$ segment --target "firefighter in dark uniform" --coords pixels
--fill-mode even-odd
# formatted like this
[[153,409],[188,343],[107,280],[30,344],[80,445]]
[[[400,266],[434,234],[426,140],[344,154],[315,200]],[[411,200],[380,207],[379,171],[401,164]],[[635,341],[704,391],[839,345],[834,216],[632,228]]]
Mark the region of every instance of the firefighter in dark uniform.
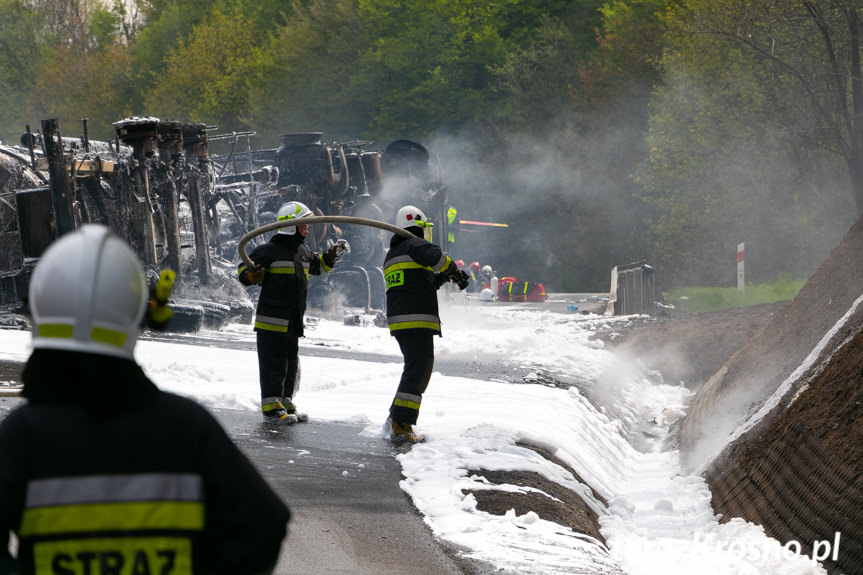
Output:
[[385,259],[384,270],[387,286],[386,296],[388,325],[391,333],[397,340],[404,360],[404,367],[398,388],[390,408],[390,415],[385,425],[385,430],[393,440],[417,443],[424,439],[412,429],[418,417],[422,396],[428,386],[434,363],[434,335],[441,336],[441,330],[436,290],[447,281],[455,281],[463,291],[467,285],[466,273],[459,271],[455,263],[436,245],[424,240],[424,234],[431,226],[422,211],[413,206],[404,206],[397,212],[396,225],[409,231],[416,237],[407,238],[400,235],[394,235]]
[[[343,246],[336,244],[323,254],[313,253],[304,242],[308,232],[308,225],[297,225],[280,228],[270,241],[255,248],[248,256],[257,267],[250,269],[242,261],[238,267],[239,280],[245,285],[261,284],[254,325],[256,335],[263,417],[265,421],[277,423],[294,423],[308,420],[307,415],[296,410],[293,398],[299,389],[300,375],[298,341],[303,335],[303,320],[306,308],[309,274],[316,275],[330,271],[340,256]],[[311,209],[299,202],[289,202],[281,207],[276,215],[279,222],[312,215]]]
[[[29,401],[13,410],[0,424],[0,573],[45,574],[101,573],[246,574],[270,573],[276,564],[290,517],[289,510],[208,412],[192,400],[158,390],[133,359],[133,349],[148,297],[144,272],[127,244],[103,225],[87,224],[54,242],[40,259],[30,281],[29,302],[33,318],[33,351],[23,371],[23,396]],[[7,550],[10,529],[19,539],[15,558]]]

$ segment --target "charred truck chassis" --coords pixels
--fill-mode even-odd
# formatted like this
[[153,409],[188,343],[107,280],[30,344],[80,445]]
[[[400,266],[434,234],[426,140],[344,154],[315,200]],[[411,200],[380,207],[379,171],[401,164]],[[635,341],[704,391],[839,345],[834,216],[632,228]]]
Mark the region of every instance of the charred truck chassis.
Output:
[[[391,222],[397,209],[408,202],[422,208],[435,224],[433,240],[446,250],[448,197],[437,163],[423,146],[405,139],[391,143],[383,153],[363,150],[370,142],[323,144],[320,133],[286,134],[277,149],[252,151],[250,144],[254,131],[208,136],[209,127],[199,123],[164,122],[152,117],[134,117],[115,122],[115,142],[88,141],[86,120],[82,138],[62,138],[57,120],[44,120],[40,134],[32,134],[28,126],[20,147],[0,146],[0,306],[22,308],[31,272],[42,251],[57,237],[87,222],[104,223],[129,242],[153,280],[164,267],[178,271],[172,306],[183,318],[175,329],[194,331],[206,323],[220,323],[230,316],[251,316],[252,309],[234,276],[238,261],[237,244],[244,234],[275,219],[276,210],[288,200],[304,201],[316,215],[349,215]],[[351,248],[331,274],[310,278],[310,305],[331,308],[361,308],[368,314],[382,311],[385,303],[385,285],[381,265],[391,235],[374,227],[315,225],[308,240],[314,250],[323,250],[339,239],[347,239]],[[225,139],[231,149],[223,156],[210,155],[210,144]],[[244,138],[247,150],[237,151]]]

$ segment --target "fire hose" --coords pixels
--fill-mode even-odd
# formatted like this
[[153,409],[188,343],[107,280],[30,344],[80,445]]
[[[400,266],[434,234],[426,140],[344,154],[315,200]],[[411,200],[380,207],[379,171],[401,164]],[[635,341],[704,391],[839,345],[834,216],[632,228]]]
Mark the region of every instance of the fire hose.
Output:
[[300,225],[323,223],[338,223],[362,225],[377,228],[397,234],[406,238],[415,237],[412,233],[407,230],[391,224],[372,219],[351,216],[326,215],[322,216],[310,216],[288,220],[273,222],[252,230],[241,238],[238,245],[238,253],[247,266],[254,269],[254,264],[246,252],[246,244],[254,237],[276,229]]

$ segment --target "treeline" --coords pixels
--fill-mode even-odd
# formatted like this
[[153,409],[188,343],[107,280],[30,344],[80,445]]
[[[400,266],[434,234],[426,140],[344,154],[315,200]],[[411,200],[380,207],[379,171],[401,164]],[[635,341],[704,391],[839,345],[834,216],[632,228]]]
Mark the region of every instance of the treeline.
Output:
[[498,3],[481,0],[296,0],[290,3],[261,0],[114,0],[114,4],[84,0],[0,0],[0,139],[15,144],[26,126],[57,116],[66,135],[76,135],[81,118],[88,118],[90,138],[113,138],[113,122],[135,114],[206,123],[224,132],[253,130],[256,148],[278,147],[278,134],[320,130],[327,141],[366,140],[383,146],[397,138],[416,139],[438,155],[460,219],[509,223],[509,228],[462,226],[453,256],[491,264],[500,274],[541,282],[555,291],[606,291],[611,267],[647,258],[663,286],[735,284],[737,245],[746,242],[749,281],[808,277],[863,209],[863,98],[859,38],[861,3],[845,0],[785,2],[762,0],[506,0]]

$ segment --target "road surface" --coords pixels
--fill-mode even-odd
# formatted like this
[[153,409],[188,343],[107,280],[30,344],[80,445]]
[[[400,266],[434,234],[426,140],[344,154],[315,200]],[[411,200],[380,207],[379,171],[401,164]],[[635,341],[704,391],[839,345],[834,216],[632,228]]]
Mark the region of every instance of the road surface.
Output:
[[[243,450],[291,509],[293,516],[276,571],[276,575],[382,575],[411,573],[417,575],[484,574],[494,572],[490,567],[465,560],[436,540],[398,484],[402,478],[400,465],[395,457],[402,448],[381,437],[362,436],[363,425],[314,421],[286,427],[262,422],[257,412],[219,409],[213,412],[238,447]],[[21,363],[0,362],[0,382],[20,381]],[[0,396],[0,420],[23,399]]]

